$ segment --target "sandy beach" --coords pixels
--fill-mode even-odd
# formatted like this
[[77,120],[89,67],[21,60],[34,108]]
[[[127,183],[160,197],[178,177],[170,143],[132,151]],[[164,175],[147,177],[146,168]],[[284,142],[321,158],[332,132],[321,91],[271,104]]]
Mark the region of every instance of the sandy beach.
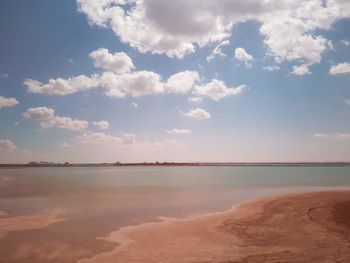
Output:
[[246,263],[263,262],[350,262],[350,191],[326,191],[276,196],[247,202],[236,206],[227,212],[217,213],[185,219],[165,219],[158,223],[148,223],[130,227],[124,227],[102,239],[108,240],[116,243],[116,248],[112,251],[99,254],[89,259],[80,260],[79,263],[136,262],[226,262],[242,262]]

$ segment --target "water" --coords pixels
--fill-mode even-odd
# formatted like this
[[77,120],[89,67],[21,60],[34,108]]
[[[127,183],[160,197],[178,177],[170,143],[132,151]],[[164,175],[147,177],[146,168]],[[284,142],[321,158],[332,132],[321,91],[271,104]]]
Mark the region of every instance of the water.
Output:
[[157,220],[159,216],[176,217],[184,217],[216,211],[226,210],[236,203],[261,196],[299,191],[307,191],[350,187],[350,167],[105,167],[99,168],[46,168],[0,169],[0,210],[6,211],[10,217],[55,212],[68,220],[37,229],[11,232],[0,238],[0,262],[47,262],[75,262],[79,258],[88,257],[96,253],[109,250],[115,245],[95,238],[102,237],[122,226]]
[[136,217],[140,218],[144,217],[146,208],[152,209],[148,214],[155,216],[184,216],[191,214],[227,209],[237,202],[263,195],[296,191],[311,190],[326,187],[343,187],[350,186],[350,167],[104,167],[100,168],[36,168],[14,169],[0,169],[0,209],[5,210],[14,215],[51,210],[58,210],[75,214],[84,214],[88,209],[92,214],[96,211],[101,213],[122,208],[132,212],[134,204],[142,206],[134,211]]

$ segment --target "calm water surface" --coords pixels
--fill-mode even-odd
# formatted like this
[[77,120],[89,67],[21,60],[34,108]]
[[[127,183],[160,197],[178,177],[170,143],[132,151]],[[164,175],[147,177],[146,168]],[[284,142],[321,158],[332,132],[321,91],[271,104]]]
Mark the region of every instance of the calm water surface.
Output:
[[[107,167],[102,168],[46,168],[0,169],[0,210],[6,211],[10,217],[47,212],[59,212],[67,220],[41,229],[12,232],[0,238],[0,262],[76,262],[77,259],[91,256],[100,251],[107,251],[116,245],[95,238],[105,236],[123,226],[149,221],[156,221],[159,216],[182,217],[228,209],[238,202],[262,196],[281,193],[350,187],[350,167]],[[28,252],[20,257],[13,257],[29,245]]]
[[263,195],[296,191],[311,190],[326,187],[343,187],[350,186],[350,167],[109,167],[105,168],[36,168],[14,169],[0,169],[0,209],[5,210],[12,214],[21,214],[55,209],[74,214],[101,213],[122,209],[124,213],[133,213],[134,220],[149,215],[155,216],[166,215],[186,216],[190,213],[197,213],[227,209],[237,202]]

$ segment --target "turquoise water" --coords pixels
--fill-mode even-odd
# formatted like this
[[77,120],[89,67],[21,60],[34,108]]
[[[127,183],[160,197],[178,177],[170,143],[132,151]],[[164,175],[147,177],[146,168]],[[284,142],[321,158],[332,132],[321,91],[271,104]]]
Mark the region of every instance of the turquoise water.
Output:
[[14,169],[0,169],[0,176],[4,179],[17,180],[23,182],[64,182],[83,185],[114,186],[182,186],[205,185],[222,185],[234,187],[279,187],[302,186],[333,186],[350,185],[350,167],[273,167],[268,167],[113,167],[91,168],[36,168]]
[[[28,213],[35,211],[46,211],[50,209],[64,210],[71,214],[83,214],[89,209],[91,214],[95,211],[106,213],[120,209],[131,211],[139,218],[150,216],[185,216],[192,214],[228,209],[235,203],[260,196],[297,191],[319,190],[325,188],[350,187],[350,167],[102,167],[100,168],[36,168],[14,169],[0,169],[0,209],[4,209],[14,214]],[[137,203],[152,210],[147,212],[142,209],[137,209]]]
[[[104,167],[102,168],[46,168],[0,169],[0,210],[6,211],[10,217],[40,213],[58,212],[67,220],[38,229],[12,232],[0,238],[0,261],[9,262],[48,262],[44,259],[57,254],[45,248],[54,241],[53,246],[58,242],[64,252],[49,262],[75,262],[77,258],[87,256],[93,250],[101,251],[112,244],[106,244],[95,238],[105,236],[123,226],[158,220],[158,216],[173,217],[184,217],[229,209],[236,203],[263,196],[292,192],[350,188],[350,167]],[[17,261],[12,258],[24,247],[31,247],[27,258]],[[77,254],[77,250],[82,252]]]

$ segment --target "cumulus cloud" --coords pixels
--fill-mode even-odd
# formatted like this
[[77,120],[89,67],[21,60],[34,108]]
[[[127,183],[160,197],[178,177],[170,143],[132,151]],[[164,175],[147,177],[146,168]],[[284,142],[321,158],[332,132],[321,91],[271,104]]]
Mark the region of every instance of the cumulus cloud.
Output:
[[308,64],[302,64],[304,65],[297,66],[293,66],[293,69],[292,74],[301,76],[304,75],[311,74],[311,73],[309,69]]
[[36,80],[28,79],[23,82],[26,87],[28,92],[33,93],[49,95],[67,95],[82,91],[85,91],[99,86],[99,80],[97,75],[90,76],[81,75],[66,79],[61,78],[53,79],[49,79],[48,83],[44,84]]
[[9,151],[11,152],[17,150],[18,148],[11,140],[5,139],[0,139],[0,151]]
[[81,120],[76,119],[72,119],[68,117],[64,117],[56,116],[55,113],[54,109],[45,107],[37,107],[35,108],[29,108],[23,115],[25,118],[30,119],[36,121],[40,121],[40,126],[44,128],[51,128],[55,127],[65,129],[76,131],[86,129],[88,126],[88,122]]
[[350,16],[350,8],[346,0],[330,0],[326,1],[314,0],[279,0],[219,1],[195,0],[191,1],[175,0],[171,1],[155,0],[145,0],[141,1],[133,0],[124,1],[118,0],[77,0],[79,10],[87,15],[89,23],[102,27],[111,28],[121,41],[128,44],[142,52],[150,52],[156,54],[166,54],[171,57],[181,58],[190,53],[194,52],[196,48],[215,42],[224,41],[231,36],[233,26],[249,20],[254,20],[261,23],[260,32],[265,37],[264,41],[268,48],[268,52],[279,62],[297,60],[304,60],[309,63],[318,63],[323,52],[330,47],[330,43],[325,37],[318,35],[317,29],[329,30],[334,22]]
[[171,134],[186,135],[188,135],[192,133],[189,129],[181,129],[173,128],[175,129],[167,130],[166,129],[166,133]]
[[324,133],[316,133],[315,135],[314,133],[314,138],[319,139],[336,140],[349,140],[350,138],[350,133],[332,133],[328,134]]
[[235,49],[235,53],[234,55],[236,59],[244,63],[247,69],[252,67],[252,64],[250,62],[254,60],[253,56],[247,53],[244,48],[239,47]]
[[212,51],[210,55],[206,58],[208,62],[210,62],[214,59],[220,57],[226,57],[226,53],[225,55],[222,51],[222,49],[225,45],[226,46],[230,44],[229,40],[226,40],[222,42],[215,47]]
[[135,102],[132,102],[131,105],[132,107],[137,108],[138,108],[139,105]]
[[[106,70],[98,75],[96,74],[89,77],[84,75],[65,79],[60,78],[56,79],[50,79],[47,84],[43,84],[35,80],[28,79],[23,83],[27,88],[28,92],[45,94],[50,95],[67,95],[97,87],[104,89],[107,96],[117,98],[122,98],[127,96],[138,97],[162,93],[177,94],[182,95],[194,90],[196,83],[200,81],[199,73],[195,71],[184,71],[171,75],[165,82],[159,74],[151,71],[133,71],[134,67],[131,59],[126,54],[121,52],[112,54],[106,49],[99,49],[92,52],[89,56],[94,60],[95,66],[100,67]],[[135,107],[136,104],[131,104]]]
[[169,78],[165,84],[165,89],[168,93],[181,94],[185,94],[189,92],[193,87],[195,82],[199,80],[199,74],[195,71],[184,71],[173,75]]
[[131,59],[128,55],[123,52],[117,52],[113,54],[109,53],[109,50],[104,48],[99,48],[101,49],[96,50],[91,53],[90,52],[90,57],[93,59],[95,67],[101,68],[105,70],[110,71],[117,73],[123,73],[130,72],[134,67],[133,63]]
[[55,127],[63,129],[69,129],[67,130],[77,131],[85,129],[88,127],[88,122],[86,121],[76,119],[72,119],[68,117],[64,117],[54,116],[54,117],[48,120],[41,122],[40,125],[44,128],[51,128]]
[[203,120],[211,118],[211,114],[205,110],[200,108],[196,108],[186,112],[181,112],[179,113],[190,118],[196,119],[199,120]]
[[151,71],[137,71],[129,73],[121,74],[116,74],[112,72],[104,72],[101,77],[101,85],[106,88],[106,95],[112,97],[121,98],[127,96],[138,97],[148,95],[163,93],[165,92],[175,94],[184,94],[189,92],[193,87],[195,82],[199,80],[199,76],[197,72],[193,71],[185,71],[177,73],[169,77],[169,79],[164,83],[160,75]]
[[133,97],[139,97],[141,96],[155,94],[164,92],[164,87],[162,84],[160,75],[150,71],[139,71],[135,72],[119,75],[111,72],[104,72],[101,77],[101,81],[102,85],[106,88],[106,95],[112,97],[121,98],[129,95]]
[[350,40],[346,39],[342,40],[341,39],[341,43],[346,46],[350,46]]
[[[30,79],[25,80],[24,84],[27,88],[27,92],[51,95],[67,95],[97,87],[105,88],[107,96],[121,98],[127,96],[139,97],[141,96],[160,93],[164,92],[165,85],[170,92],[181,92],[181,89],[188,89],[190,84],[195,81],[198,77],[196,73],[188,71],[176,74],[169,79],[168,83],[161,82],[161,76],[156,73],[149,71],[131,71],[134,67],[131,58],[121,51],[114,54],[109,53],[108,49],[99,49],[92,52],[90,56],[94,61],[95,66],[107,70],[98,75],[87,76],[83,75],[66,79],[60,78],[54,79],[50,79],[46,85],[38,81]],[[177,79],[183,76],[183,80]]]
[[[156,54],[166,54],[171,57],[181,58],[185,55],[191,53],[195,50],[195,44],[202,45],[217,40],[221,40],[227,36],[225,26],[220,23],[215,15],[201,8],[201,4],[197,1],[161,1],[157,0],[139,1],[108,1],[78,0],[79,10],[87,14],[90,23],[106,27],[110,27],[120,38],[122,42],[128,43],[133,47],[137,48],[141,52],[150,52]],[[132,8],[127,12],[124,9],[124,4],[131,4]]]
[[136,136],[133,134],[124,134],[120,136],[115,136],[104,133],[98,132],[96,133],[86,133],[77,137],[78,141],[83,144],[90,144],[94,145],[99,144],[120,145],[130,145],[135,143],[136,141]]
[[14,98],[6,98],[2,96],[0,96],[0,109],[4,107],[12,107],[19,104],[19,102]]
[[205,85],[201,86],[197,86],[195,90],[195,94],[198,96],[207,97],[211,98],[213,100],[218,101],[223,98],[228,96],[235,95],[239,95],[243,93],[247,88],[245,85],[241,85],[235,88],[231,88],[226,86],[224,82],[219,80],[213,79],[213,80]]
[[[328,48],[331,47],[331,42],[321,36],[315,36],[306,32],[309,32],[308,27],[305,23],[309,23],[300,19],[287,16],[286,17],[276,16],[277,17],[268,19],[262,26],[260,30],[261,33],[266,36],[265,43],[269,47],[271,56],[274,56],[276,62],[280,63],[284,61],[302,60],[311,63],[320,63],[322,53]],[[310,27],[311,25],[312,21],[310,21]]]
[[23,115],[25,118],[37,121],[48,120],[54,117],[54,113],[55,113],[54,109],[45,107],[37,107],[35,108],[29,108]]
[[350,73],[350,64],[346,62],[342,63],[340,63],[336,65],[332,66],[331,67],[329,71],[329,72],[331,75],[344,74]]
[[95,132],[97,133],[84,133],[84,134],[77,137],[80,143],[87,144],[97,144],[109,142],[114,142],[116,137],[100,132]]
[[94,124],[97,128],[102,129],[108,129],[109,127],[109,122],[107,121],[105,121],[101,120],[103,121],[93,122],[93,126]]
[[269,66],[264,66],[263,69],[269,71],[276,71],[280,69],[281,68],[277,65],[267,65]]

